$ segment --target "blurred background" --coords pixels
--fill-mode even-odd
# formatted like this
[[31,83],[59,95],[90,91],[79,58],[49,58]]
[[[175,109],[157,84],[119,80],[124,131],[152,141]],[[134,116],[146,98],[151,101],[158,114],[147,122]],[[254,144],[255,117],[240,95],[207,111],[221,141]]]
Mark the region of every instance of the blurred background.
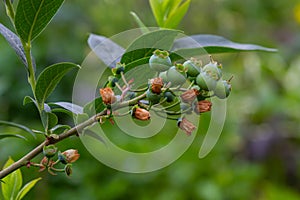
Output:
[[[45,172],[39,174],[36,169],[22,168],[24,182],[40,176],[44,179],[24,198],[29,199],[59,200],[64,199],[176,199],[233,200],[246,199],[265,200],[300,199],[300,125],[300,90],[300,2],[295,0],[286,1],[278,0],[213,0],[209,1],[193,0],[188,13],[178,28],[185,31],[186,35],[199,34],[214,34],[223,36],[236,42],[257,44],[280,49],[278,53],[253,52],[214,55],[214,59],[222,63],[226,77],[234,76],[232,83],[233,90],[228,100],[227,117],[221,137],[211,153],[203,159],[198,159],[198,153],[210,116],[205,114],[201,120],[200,129],[193,144],[183,156],[171,165],[159,171],[143,174],[129,174],[117,171],[102,164],[90,155],[78,138],[74,137],[58,144],[61,150],[68,148],[77,148],[82,156],[74,165],[73,174],[70,178],[64,175],[52,176]],[[74,0],[66,2],[49,26],[33,44],[34,48],[33,53],[35,57],[39,73],[45,66],[62,61],[70,61],[80,64],[90,51],[86,41],[90,32],[110,37],[122,31],[137,27],[129,12],[134,10],[148,26],[156,26],[147,0],[94,0],[86,1]],[[26,71],[21,62],[4,39],[0,36],[0,120],[8,120],[23,124],[35,129],[41,129],[38,114],[33,105],[22,106],[24,95],[32,95],[26,78]],[[43,140],[41,136],[36,140],[26,141],[6,138],[0,141],[0,168],[10,155],[16,161]],[[51,96],[49,101],[71,101],[72,86],[77,72],[70,72]],[[8,18],[5,16],[4,5],[0,5],[0,22],[10,27]],[[73,123],[64,115],[59,115],[61,122]],[[4,132],[10,128],[0,127],[0,132]],[[40,161],[41,156],[35,159]]]

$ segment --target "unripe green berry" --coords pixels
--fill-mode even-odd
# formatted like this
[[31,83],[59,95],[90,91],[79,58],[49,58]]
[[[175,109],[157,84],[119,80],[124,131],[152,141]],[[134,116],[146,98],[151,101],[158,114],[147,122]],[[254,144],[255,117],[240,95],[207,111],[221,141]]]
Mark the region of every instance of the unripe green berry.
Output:
[[203,72],[199,74],[196,79],[196,82],[199,87],[204,90],[214,90],[216,86],[217,82],[217,81],[208,74],[205,72]]
[[218,81],[215,89],[214,90],[214,94],[221,99],[224,99],[228,97],[231,91],[231,83],[230,85],[229,81],[223,80],[219,80],[221,81]]
[[162,51],[158,49],[154,51],[152,56],[151,56],[149,60],[149,64],[150,68],[158,72],[162,72],[168,70],[172,65],[171,59],[169,57],[169,53],[166,51]]
[[175,97],[172,92],[168,91],[164,93],[164,97],[165,97],[167,102],[169,103],[174,101]]
[[157,94],[153,93],[149,88],[146,92],[146,98],[149,99],[147,100],[153,104],[155,104],[159,103],[159,102],[161,98],[161,94]]
[[110,87],[115,87],[116,84],[114,83],[118,82],[118,78],[117,78],[114,76],[109,76],[108,78],[108,82],[107,86]]
[[57,147],[54,145],[47,145],[49,146],[44,146],[43,149],[43,153],[46,157],[50,158],[54,156],[55,155],[57,151]]
[[162,78],[164,83],[168,83],[169,82],[167,76],[167,71],[163,71],[165,72],[160,72],[159,75],[160,78]]
[[212,61],[203,67],[203,71],[205,72],[214,79],[218,81],[222,76],[222,72],[220,68],[222,66],[217,64],[219,63]]
[[186,81],[186,73],[183,69],[182,71],[183,66],[179,64],[175,65],[177,66],[172,66],[167,72],[167,79],[168,79],[172,86],[176,86],[184,84]]
[[125,64],[119,63],[117,63],[116,66],[116,72],[114,72],[118,75],[122,73],[120,72],[124,72],[125,68]]
[[201,62],[193,58],[191,58],[191,59],[184,62],[183,65],[186,70],[187,76],[192,77],[196,77],[201,71],[201,67],[200,69],[201,63]]

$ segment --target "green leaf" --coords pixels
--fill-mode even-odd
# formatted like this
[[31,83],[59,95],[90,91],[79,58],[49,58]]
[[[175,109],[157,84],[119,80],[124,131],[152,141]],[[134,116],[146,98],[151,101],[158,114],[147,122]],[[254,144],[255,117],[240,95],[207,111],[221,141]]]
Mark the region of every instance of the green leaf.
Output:
[[59,124],[57,125],[52,128],[51,128],[50,132],[54,134],[59,134],[65,131],[66,130],[70,130],[71,128],[71,127],[67,125],[63,125]]
[[[157,30],[143,35],[139,37],[134,41],[132,43],[127,49],[125,53],[123,55],[120,62],[126,64],[125,72],[132,68],[141,64],[145,64],[149,62],[148,61],[154,50],[158,49],[169,50],[172,48],[174,40],[180,32],[181,31],[175,30]],[[130,68],[126,66],[130,64]],[[135,63],[137,64],[132,64]]]
[[[21,171],[22,170],[18,169],[16,170],[2,179],[5,183],[1,183],[2,189],[2,193],[5,200],[8,200],[15,199],[21,188],[22,184],[22,176]],[[7,162],[5,164],[3,168],[4,169],[8,167],[14,163],[14,162],[10,157]]]
[[35,91],[36,99],[40,108],[41,108],[45,101],[55,88],[65,74],[69,71],[74,68],[80,68],[79,66],[73,63],[69,63],[65,62],[67,63],[61,63],[55,64],[46,68],[44,71],[42,71],[38,78]]
[[11,137],[20,138],[26,140],[28,140],[26,138],[20,135],[16,134],[0,134],[0,140],[6,138]]
[[0,119],[0,126],[3,125],[9,126],[13,127],[18,128],[26,132],[31,134],[35,139],[36,137],[36,136],[33,131],[29,128],[23,125],[12,122],[2,121]]
[[99,97],[97,98],[92,101],[88,103],[84,106],[83,111],[85,113],[89,115],[87,116],[91,116],[97,114],[95,113],[99,113],[105,109],[106,107],[103,102],[101,97]]
[[135,12],[130,12],[130,13],[133,17],[136,22],[141,29],[142,33],[147,33],[151,31],[148,29],[137,15]]
[[83,108],[81,106],[68,102],[54,102],[52,103],[48,103],[51,105],[56,105],[61,107],[69,111],[70,111],[75,114],[82,114],[83,112]]
[[[25,105],[29,103],[34,103],[37,108],[39,109],[39,107],[37,103],[33,98],[29,96],[25,96],[23,101],[23,105]],[[47,112],[51,112],[51,109],[48,104],[44,103],[44,110]]]
[[50,112],[49,112],[47,113],[48,117],[48,129],[50,129],[54,127],[56,124],[57,126],[58,120],[58,118],[54,113]]
[[18,5],[16,10],[15,21],[15,27],[22,41],[29,43],[37,37],[45,28],[49,23],[56,13],[64,1],[65,0],[19,0]]
[[27,183],[19,192],[16,198],[16,200],[20,200],[32,189],[39,180],[41,180],[41,178],[36,178],[38,179],[35,179]]
[[25,57],[24,49],[21,42],[20,38],[14,33],[6,27],[0,23],[0,33],[7,41],[14,50],[21,60],[25,66],[27,66],[26,55]]
[[125,52],[125,49],[113,41],[106,37],[94,34],[90,34],[89,38],[88,39],[88,44],[89,46],[97,56],[99,58],[100,58],[102,62],[111,68],[115,67],[117,62],[119,62],[119,59],[121,55]]
[[185,57],[189,57],[206,53],[212,54],[217,53],[231,53],[245,51],[259,51],[276,52],[277,50],[272,48],[268,48],[257,45],[251,44],[245,44],[233,42],[223,37],[214,35],[199,34],[181,38],[176,40],[172,50],[174,54],[169,56],[173,59],[178,59],[178,55]]
[[186,1],[179,6],[180,5],[174,5],[177,6],[172,9],[164,23],[164,28],[176,28],[181,21],[182,19],[185,15],[188,10],[189,6],[191,1],[190,0],[186,0]]
[[164,1],[158,0],[149,0],[150,6],[154,16],[158,25],[158,26],[163,27],[164,21],[164,14],[162,8],[162,2]]
[[89,118],[88,114],[85,113],[83,114],[76,115],[75,120],[76,124],[79,124],[89,119]]
[[55,114],[51,112],[46,112],[45,110],[41,110],[43,111],[40,114],[42,123],[44,128],[46,132],[53,127],[58,123],[58,119],[56,115]]

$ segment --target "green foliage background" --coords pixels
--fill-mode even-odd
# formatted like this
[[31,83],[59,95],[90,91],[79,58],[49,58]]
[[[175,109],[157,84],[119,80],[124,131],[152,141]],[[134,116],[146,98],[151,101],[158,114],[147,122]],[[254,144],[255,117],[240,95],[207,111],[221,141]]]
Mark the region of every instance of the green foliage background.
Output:
[[[211,153],[203,159],[198,159],[198,151],[203,139],[209,115],[204,115],[201,121],[201,127],[193,144],[185,154],[172,165],[162,170],[146,174],[127,174],[111,169],[100,163],[90,155],[77,138],[73,137],[59,144],[60,149],[78,148],[81,156],[74,166],[74,173],[71,178],[61,175],[55,177],[45,173],[38,173],[36,169],[22,169],[25,182],[39,176],[43,178],[24,199],[169,199],[293,199],[300,199],[299,126],[300,74],[300,22],[296,8],[300,6],[297,0],[286,1],[276,0],[247,0],[243,1],[233,0],[215,0],[209,1],[193,0],[187,15],[179,26],[187,35],[203,33],[217,34],[237,42],[252,43],[279,48],[279,53],[240,53],[215,55],[214,59],[222,62],[227,76],[234,75],[232,93],[228,100],[227,117],[223,132],[217,144]],[[83,1],[75,0],[65,2],[61,10],[41,36],[33,42],[34,52],[39,66],[47,66],[56,62],[69,61],[80,64],[89,51],[86,40],[90,32],[107,36],[111,36],[125,30],[137,27],[129,13],[135,11],[147,25],[156,26],[148,2],[144,0],[99,0]],[[33,105],[22,106],[23,97],[31,92],[26,78],[25,69],[5,40],[1,37],[0,44],[0,120],[12,120],[38,129],[42,128],[38,118],[38,114]],[[0,167],[10,155],[16,160],[29,151],[41,141],[42,137],[37,140],[27,141],[8,138],[0,141]],[[73,81],[76,73],[71,71],[51,96],[50,101],[70,101]],[[5,15],[4,6],[0,6],[0,22],[7,25],[9,21]],[[65,115],[60,115],[62,121],[71,123]],[[0,127],[2,133],[9,128]]]

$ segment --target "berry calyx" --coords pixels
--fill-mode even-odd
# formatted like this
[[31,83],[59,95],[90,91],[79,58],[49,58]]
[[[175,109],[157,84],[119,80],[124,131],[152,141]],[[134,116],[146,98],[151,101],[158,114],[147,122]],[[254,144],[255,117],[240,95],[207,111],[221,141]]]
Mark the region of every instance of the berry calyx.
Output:
[[186,70],[187,76],[191,77],[195,77],[202,71],[201,69],[201,65],[202,65],[201,61],[194,58],[190,58],[190,59],[184,62],[183,65]]
[[216,86],[217,82],[216,79],[215,79],[212,77],[206,72],[202,72],[197,76],[196,81],[197,85],[202,89],[207,91],[212,90],[214,90]]
[[151,56],[149,60],[149,64],[150,68],[158,72],[162,72],[168,70],[172,65],[171,59],[169,57],[169,53],[166,51],[162,51],[158,49],[154,51],[152,56]]
[[214,92],[215,96],[216,96],[221,99],[224,99],[228,97],[231,91],[231,86],[230,81],[223,80],[219,80],[221,81],[218,81],[215,90],[214,88]]
[[176,65],[171,67],[167,72],[167,78],[173,87],[174,86],[183,85],[186,81],[186,77],[187,77],[186,73],[182,64],[176,64]]

